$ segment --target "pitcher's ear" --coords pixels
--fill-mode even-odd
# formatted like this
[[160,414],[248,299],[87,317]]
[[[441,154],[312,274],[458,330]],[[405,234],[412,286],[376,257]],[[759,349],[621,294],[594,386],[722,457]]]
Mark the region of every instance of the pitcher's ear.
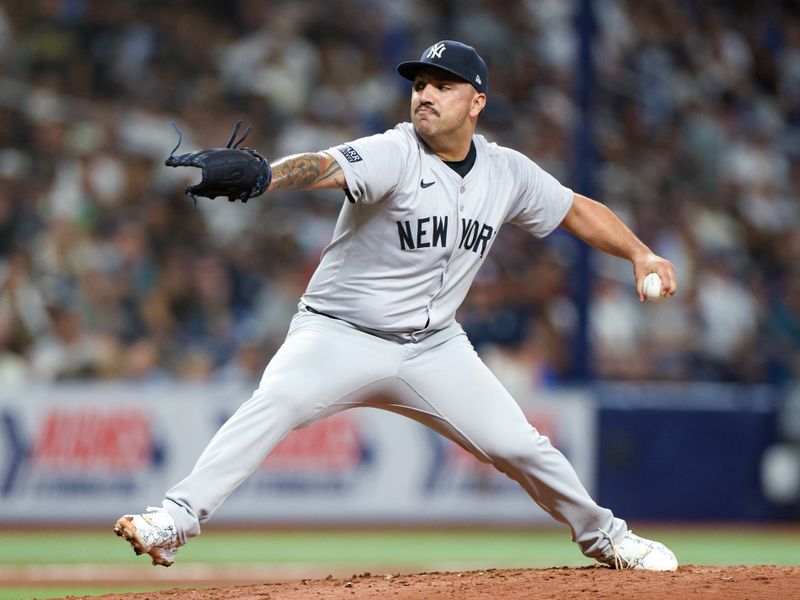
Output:
[[477,117],[482,111],[486,104],[487,99],[484,93],[477,92],[473,97],[471,114],[472,113]]

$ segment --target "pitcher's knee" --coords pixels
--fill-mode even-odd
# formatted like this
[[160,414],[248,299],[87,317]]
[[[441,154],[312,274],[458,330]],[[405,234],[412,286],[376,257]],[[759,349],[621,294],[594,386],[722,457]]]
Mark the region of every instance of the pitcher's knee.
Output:
[[549,447],[549,442],[546,437],[539,434],[534,428],[530,429],[520,434],[503,436],[502,439],[497,440],[488,447],[484,447],[484,452],[496,466],[505,472],[504,466],[509,465],[513,467],[520,465],[528,465],[536,463],[541,455],[542,443]]
[[307,418],[316,410],[316,403],[303,395],[295,393],[291,390],[282,390],[266,387],[262,387],[255,390],[249,401],[260,414],[265,411],[270,414],[270,418],[280,422],[292,424],[300,422]]

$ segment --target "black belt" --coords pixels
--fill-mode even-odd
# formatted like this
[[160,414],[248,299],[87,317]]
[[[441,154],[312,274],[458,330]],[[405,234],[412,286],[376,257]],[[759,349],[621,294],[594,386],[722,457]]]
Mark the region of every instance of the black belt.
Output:
[[317,310],[306,304],[305,303],[305,308],[310,312],[333,319],[340,320],[344,320],[340,318]]

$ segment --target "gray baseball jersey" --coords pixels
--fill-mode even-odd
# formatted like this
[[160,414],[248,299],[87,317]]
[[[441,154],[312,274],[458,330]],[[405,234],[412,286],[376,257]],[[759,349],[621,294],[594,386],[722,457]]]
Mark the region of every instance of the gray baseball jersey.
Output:
[[384,133],[362,138],[326,151],[340,164],[352,200],[344,204],[330,244],[324,249],[321,261],[301,301],[315,310],[343,319],[362,328],[418,339],[451,323],[502,224],[511,222],[542,238],[558,226],[571,206],[573,193],[521,153],[487,142],[482,135],[473,136],[477,159],[464,179],[428,149],[408,122]]

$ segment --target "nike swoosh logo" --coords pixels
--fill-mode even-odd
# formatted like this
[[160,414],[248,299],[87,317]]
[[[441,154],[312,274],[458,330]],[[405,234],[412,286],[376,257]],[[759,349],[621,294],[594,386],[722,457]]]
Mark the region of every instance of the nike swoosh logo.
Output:
[[437,182],[433,181],[429,182],[425,182],[423,178],[420,183],[421,188],[427,188],[435,184]]

